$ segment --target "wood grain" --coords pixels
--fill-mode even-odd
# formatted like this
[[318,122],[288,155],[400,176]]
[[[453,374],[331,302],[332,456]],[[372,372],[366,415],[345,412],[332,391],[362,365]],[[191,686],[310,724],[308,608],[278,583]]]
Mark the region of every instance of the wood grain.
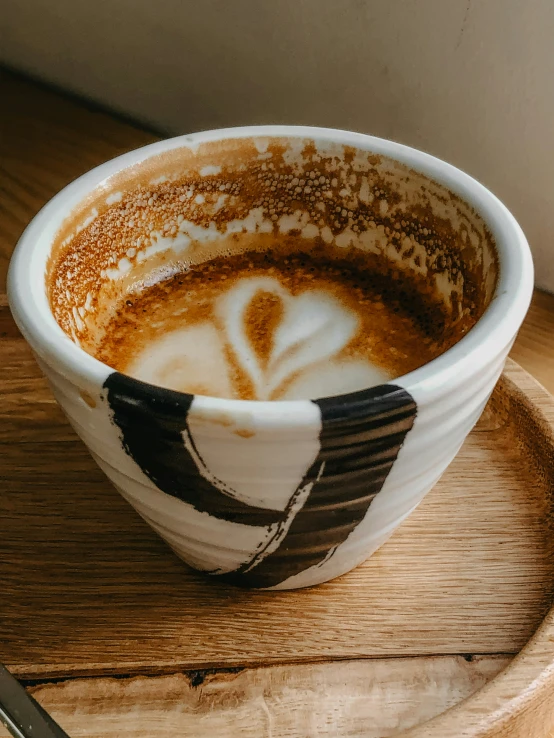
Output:
[[511,357],[538,380],[549,392],[554,394],[554,295],[536,291],[535,292],[531,307],[512,350]]
[[[155,678],[111,679],[81,679],[33,688],[31,692],[73,738],[173,738],[178,735],[211,738],[284,738],[317,736],[323,738],[353,737],[376,738],[398,735],[398,731],[422,724],[476,692],[510,663],[509,657],[476,657],[470,663],[462,657],[439,657],[349,662],[249,669],[234,673],[225,672],[177,674]],[[6,735],[0,727],[0,738]]]

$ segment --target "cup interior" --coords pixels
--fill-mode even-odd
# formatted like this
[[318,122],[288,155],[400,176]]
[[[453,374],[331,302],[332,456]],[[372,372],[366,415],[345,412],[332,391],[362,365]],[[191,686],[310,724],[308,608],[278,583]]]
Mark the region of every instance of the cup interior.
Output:
[[124,169],[105,180],[75,207],[56,235],[46,269],[47,296],[54,319],[75,344],[91,354],[114,311],[125,298],[151,282],[167,279],[187,267],[219,256],[267,248],[275,241],[326,245],[338,251],[360,253],[386,289],[399,295],[420,323],[447,350],[470,330],[491,303],[498,280],[498,256],[493,236],[476,210],[444,185],[386,155],[314,137],[261,135],[207,141],[162,152]]

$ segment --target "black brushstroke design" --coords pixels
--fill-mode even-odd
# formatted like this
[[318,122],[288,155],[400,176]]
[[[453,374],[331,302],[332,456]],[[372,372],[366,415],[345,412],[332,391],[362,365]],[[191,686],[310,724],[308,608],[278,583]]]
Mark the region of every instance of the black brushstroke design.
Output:
[[193,457],[184,446],[183,433],[193,442],[186,421],[194,396],[150,385],[114,371],[105,381],[104,386],[107,391],[107,399],[113,414],[113,421],[120,429],[124,448],[142,470],[160,490],[191,505],[198,511],[207,513],[216,518],[251,526],[264,527],[283,521],[286,513],[250,506],[224,493],[201,475]]
[[382,386],[338,397],[315,400],[321,411],[322,423],[320,452],[300,486],[312,483],[313,487],[301,510],[297,513],[279,547],[255,566],[246,565],[234,572],[219,576],[226,582],[245,587],[264,588],[278,585],[290,577],[327,560],[364,518],[372,501],[381,489],[389,473],[407,434],[413,426],[417,410],[415,401],[405,389],[391,385]]
[[[278,585],[290,577],[325,561],[364,518],[374,497],[380,490],[416,417],[416,405],[412,397],[401,387],[386,385],[346,395],[312,401],[321,409],[320,452],[298,487],[285,512],[250,506],[225,493],[225,484],[216,480],[217,486],[203,476],[193,455],[203,464],[194,446],[194,439],[187,425],[187,416],[195,396],[153,386],[115,372],[106,379],[107,398],[113,414],[113,421],[120,429],[124,448],[159,489],[218,519],[259,527],[275,526],[275,534],[249,561],[233,572],[216,576],[223,581],[245,587],[265,588]],[[309,487],[306,499],[291,521],[295,499]],[[186,447],[182,437],[187,437],[192,453]]]

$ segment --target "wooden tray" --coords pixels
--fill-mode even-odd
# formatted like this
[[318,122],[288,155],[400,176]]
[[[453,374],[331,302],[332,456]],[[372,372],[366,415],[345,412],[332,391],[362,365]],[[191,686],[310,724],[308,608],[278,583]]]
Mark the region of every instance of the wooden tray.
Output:
[[523,370],[511,361],[482,420],[441,482],[387,544],[362,567],[336,581],[310,590],[280,593],[247,592],[224,587],[191,572],[160,541],[106,481],[63,418],[4,304],[0,301],[0,524],[0,658],[23,680],[72,737],[241,736],[245,738],[333,736],[429,738],[514,736],[541,738],[554,734],[554,613],[548,614],[553,591],[552,494],[554,487],[554,399]]

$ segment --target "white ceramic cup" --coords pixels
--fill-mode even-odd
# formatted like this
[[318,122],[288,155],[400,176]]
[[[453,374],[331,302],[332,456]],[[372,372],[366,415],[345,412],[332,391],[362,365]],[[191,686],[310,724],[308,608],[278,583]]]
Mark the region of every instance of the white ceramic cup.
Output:
[[[116,158],[75,180],[42,209],[22,235],[10,264],[8,291],[13,314],[71,424],[117,489],[187,563],[226,582],[258,588],[298,588],[321,583],[350,571],[378,549],[439,479],[479,417],[493,389],[529,305],[533,287],[533,267],[527,242],[515,219],[495,196],[465,173],[426,154],[395,143],[356,133],[316,128],[270,126],[212,131],[162,141]],[[96,360],[77,345],[79,329],[95,301],[79,281],[79,259],[73,274],[66,270],[67,304],[56,321],[46,288],[54,255],[70,245],[78,230],[98,220],[106,209],[118,207],[139,183],[149,194],[184,174],[197,183],[182,200],[186,209],[195,197],[205,210],[202,223],[181,218],[177,230],[147,235],[126,253],[120,243],[108,260],[81,253],[91,285],[114,282],[153,259],[171,262],[193,238],[212,242],[224,233],[299,232],[362,249],[395,262],[404,275],[417,275],[442,294],[455,321],[457,309],[472,309],[467,287],[478,274],[483,311],[475,326],[441,357],[389,383],[341,396],[277,402],[232,400],[175,392],[129,378]],[[227,210],[224,169],[261,189],[256,203],[250,189],[247,213],[240,219]]]

